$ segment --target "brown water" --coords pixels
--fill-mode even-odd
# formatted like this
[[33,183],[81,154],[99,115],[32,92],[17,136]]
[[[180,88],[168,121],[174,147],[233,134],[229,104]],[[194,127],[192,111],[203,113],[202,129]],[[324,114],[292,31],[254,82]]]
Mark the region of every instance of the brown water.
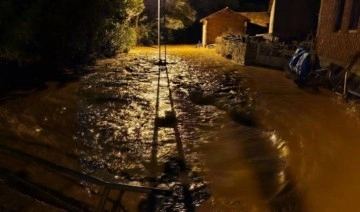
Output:
[[[170,189],[174,191],[172,197],[156,196],[158,204],[154,206],[159,212],[170,208],[182,211],[194,205],[198,211],[357,211],[360,188],[357,182],[360,174],[359,137],[359,122],[357,108],[344,103],[333,93],[323,90],[300,89],[292,82],[284,77],[282,72],[265,68],[240,66],[215,54],[214,49],[195,48],[191,46],[169,46],[168,51],[168,71],[171,95],[170,100],[165,68],[161,69],[159,78],[159,67],[153,64],[157,59],[157,50],[153,48],[136,48],[126,57],[120,56],[114,59],[101,61],[93,68],[94,72],[85,76],[79,81],[60,86],[53,82],[41,91],[32,91],[1,103],[0,113],[1,125],[0,131],[3,144],[109,181]],[[140,207],[146,207],[146,195],[125,194],[123,204],[132,212],[141,201]],[[154,126],[156,116],[165,117],[166,111],[173,110],[176,114],[176,125],[166,128]],[[85,196],[92,189],[90,185],[84,184],[83,191],[73,191],[69,193]],[[9,167],[10,162],[1,157],[2,167]],[[184,185],[188,186],[188,194],[181,191]],[[157,100],[158,79],[160,84],[158,105]],[[44,178],[45,184],[52,184],[51,180]],[[35,208],[34,204],[26,207]]]
[[289,148],[290,169],[293,177],[297,179],[297,187],[303,192],[304,211],[357,211],[360,206],[358,200],[360,187],[356,180],[360,178],[359,153],[360,149],[359,122],[356,108],[343,103],[342,99],[333,93],[323,90],[316,92],[309,90],[300,90],[290,81],[284,81],[281,74],[262,69],[248,72],[253,81],[252,85],[257,92],[258,106],[261,110],[260,114],[264,117],[263,122],[265,126],[278,132],[287,143]]

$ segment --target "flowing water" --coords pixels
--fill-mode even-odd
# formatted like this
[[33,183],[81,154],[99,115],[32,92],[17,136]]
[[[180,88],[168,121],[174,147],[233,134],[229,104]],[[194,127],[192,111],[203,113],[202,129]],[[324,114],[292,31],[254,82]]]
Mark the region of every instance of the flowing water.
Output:
[[[122,203],[130,210],[182,211],[186,210],[211,211],[353,211],[360,207],[357,201],[360,191],[357,181],[360,176],[359,137],[359,125],[357,108],[344,103],[334,94],[325,90],[315,91],[298,88],[279,71],[256,67],[244,67],[220,57],[211,49],[177,46],[168,48],[167,67],[157,66],[157,50],[152,48],[136,48],[128,56],[120,55],[116,59],[100,60],[91,73],[84,76],[79,80],[60,86],[54,82],[48,83],[46,89],[33,91],[1,103],[0,117],[3,123],[1,127],[2,143],[7,145],[110,182],[119,182],[137,186],[148,186],[172,190],[172,195],[125,195]],[[86,195],[97,193],[89,184],[82,183]],[[9,163],[2,157],[2,164]]]

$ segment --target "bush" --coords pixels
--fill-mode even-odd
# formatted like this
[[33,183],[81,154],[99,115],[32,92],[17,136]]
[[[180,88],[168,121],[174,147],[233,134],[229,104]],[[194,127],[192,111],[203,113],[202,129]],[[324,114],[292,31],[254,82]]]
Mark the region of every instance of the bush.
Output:
[[149,46],[153,45],[157,43],[157,27],[156,25],[144,24],[138,28],[138,36],[139,36],[138,40],[138,44],[141,45]]
[[118,29],[119,34],[118,39],[119,49],[118,47],[119,52],[126,53],[130,51],[130,49],[136,45],[137,36],[136,34],[136,30],[128,25],[129,24],[122,24]]
[[128,14],[129,1],[115,0],[109,1],[97,0],[0,0],[0,46],[0,61],[5,61],[23,63],[43,63],[57,65],[74,65],[88,62],[93,55],[114,56],[117,51],[126,52],[135,45],[136,41],[134,30],[129,27],[130,18]]
[[98,39],[99,39],[97,53],[98,51],[99,56],[111,57],[116,55],[117,52],[126,53],[130,51],[130,49],[136,45],[136,34],[135,29],[131,28],[128,24],[124,23],[122,24],[111,21],[105,25],[105,29],[99,34]]

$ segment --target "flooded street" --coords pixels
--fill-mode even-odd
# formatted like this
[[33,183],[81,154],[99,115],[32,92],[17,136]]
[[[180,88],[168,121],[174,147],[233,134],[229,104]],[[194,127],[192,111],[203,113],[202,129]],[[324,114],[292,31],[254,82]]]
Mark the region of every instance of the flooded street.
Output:
[[[357,200],[360,195],[360,130],[359,111],[332,92],[324,90],[316,91],[299,88],[280,71],[267,68],[239,65],[216,54],[214,49],[198,48],[191,46],[168,46],[167,66],[158,66],[154,64],[158,60],[157,49],[144,47],[133,50],[126,57],[120,54],[117,58],[100,60],[95,66],[89,68],[90,73],[68,83],[48,82],[44,88],[12,93],[13,98],[2,98],[0,104],[0,145],[12,148],[111,183],[123,183],[133,186],[149,187],[171,191],[167,195],[125,192],[120,203],[129,211],[193,211],[242,211],[246,212],[271,211],[357,211],[360,205]],[[42,169],[28,162],[15,159],[10,162],[5,154],[0,154],[0,169],[23,175],[30,179],[80,201],[92,210],[96,207],[101,192],[91,184],[83,182],[53,180],[54,173],[40,175]],[[16,194],[8,195],[8,181],[0,173],[0,200],[1,209],[28,209],[40,207],[37,202],[26,201],[20,205],[16,205]]]
[[308,90],[300,90],[290,81],[283,81],[280,74],[259,68],[256,72],[249,72],[249,77],[253,80],[252,84],[257,93],[257,103],[260,110],[258,114],[262,116],[263,125],[275,131],[287,142],[290,152],[289,157],[291,173],[297,184],[298,189],[302,192],[305,211],[357,211],[360,205],[357,200],[360,193],[360,187],[357,181],[360,177],[359,160],[359,125],[358,112],[355,107],[345,104],[341,98],[333,93],[325,90],[316,91]]

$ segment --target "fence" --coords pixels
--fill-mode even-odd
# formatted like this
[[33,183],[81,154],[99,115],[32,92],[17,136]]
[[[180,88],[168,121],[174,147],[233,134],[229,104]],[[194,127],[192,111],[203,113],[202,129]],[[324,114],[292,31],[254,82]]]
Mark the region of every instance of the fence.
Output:
[[285,67],[288,63],[290,59],[294,54],[297,47],[296,45],[287,45],[278,43],[260,42],[253,41],[247,42],[237,39],[230,39],[218,38],[216,42],[216,48],[218,53],[222,55],[232,59],[237,62],[243,65],[262,65],[281,68]]
[[269,66],[282,68],[286,66],[294,53],[297,47],[298,46],[291,45],[287,45],[275,43],[267,43],[261,42],[263,43],[256,43],[256,55],[254,63],[256,64]]

